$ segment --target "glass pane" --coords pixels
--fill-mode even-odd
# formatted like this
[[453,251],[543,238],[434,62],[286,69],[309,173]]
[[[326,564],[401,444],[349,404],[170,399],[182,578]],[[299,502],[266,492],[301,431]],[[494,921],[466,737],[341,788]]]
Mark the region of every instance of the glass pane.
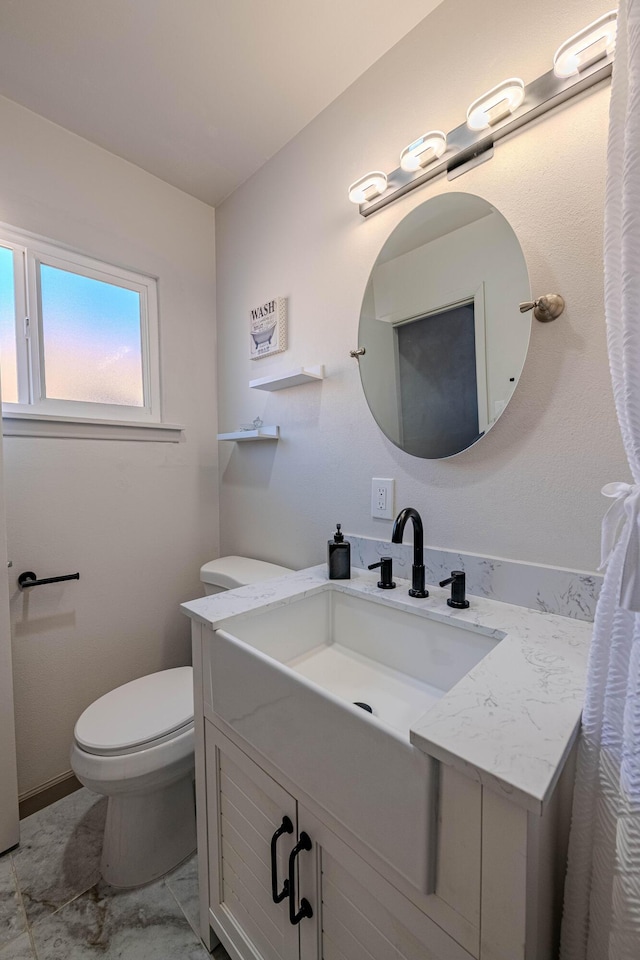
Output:
[[17,368],[15,314],[15,303],[13,250],[0,246],[0,370],[2,393],[2,401],[18,403]]
[[42,264],[40,268],[46,398],[137,406],[144,406],[140,311],[140,294],[122,287]]

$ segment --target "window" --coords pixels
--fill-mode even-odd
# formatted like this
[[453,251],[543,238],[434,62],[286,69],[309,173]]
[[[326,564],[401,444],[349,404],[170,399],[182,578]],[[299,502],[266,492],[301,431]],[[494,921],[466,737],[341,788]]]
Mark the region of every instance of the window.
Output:
[[155,279],[88,258],[0,226],[0,368],[4,416],[34,416],[160,424],[157,294]]

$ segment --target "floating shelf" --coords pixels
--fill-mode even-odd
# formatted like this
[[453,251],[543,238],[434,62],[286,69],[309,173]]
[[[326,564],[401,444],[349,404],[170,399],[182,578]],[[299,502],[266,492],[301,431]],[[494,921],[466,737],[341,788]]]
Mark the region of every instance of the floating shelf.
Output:
[[274,391],[307,383],[318,381],[324,379],[324,365],[309,367],[302,367],[291,370],[279,375],[250,380],[249,384],[250,388],[270,391]]
[[244,430],[227,433],[219,433],[216,438],[220,441],[248,442],[246,441],[277,441],[279,438],[279,426],[264,426],[257,429],[245,431]]

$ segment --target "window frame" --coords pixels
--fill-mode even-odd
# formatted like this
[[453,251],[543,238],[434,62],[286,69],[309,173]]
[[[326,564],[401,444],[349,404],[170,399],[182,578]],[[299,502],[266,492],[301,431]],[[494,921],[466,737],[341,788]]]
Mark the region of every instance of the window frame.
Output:
[[18,396],[18,402],[10,405],[16,408],[22,408],[27,406],[29,402],[29,375],[28,360],[26,352],[23,348],[24,334],[24,327],[28,313],[25,266],[26,262],[26,248],[23,240],[15,236],[10,236],[0,228],[0,246],[12,251],[13,263],[14,313],[14,332],[16,355],[16,368]]
[[[99,260],[40,237],[0,223],[0,246],[13,250],[14,266],[15,319],[18,390],[18,403],[2,401],[2,419],[14,417],[67,421],[135,424],[154,426],[162,425],[160,358],[157,282],[156,277]],[[140,295],[140,336],[144,406],[46,398],[46,372],[44,349],[40,270],[43,265],[132,290]]]

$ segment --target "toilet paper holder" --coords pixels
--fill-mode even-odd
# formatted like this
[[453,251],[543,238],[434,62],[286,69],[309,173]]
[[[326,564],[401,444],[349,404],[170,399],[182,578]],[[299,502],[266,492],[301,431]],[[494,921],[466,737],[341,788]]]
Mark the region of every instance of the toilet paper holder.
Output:
[[29,570],[20,574],[18,578],[18,584],[21,589],[38,585],[48,584],[58,582],[72,580],[79,580],[79,572],[72,574],[40,579],[37,579],[37,575]]

